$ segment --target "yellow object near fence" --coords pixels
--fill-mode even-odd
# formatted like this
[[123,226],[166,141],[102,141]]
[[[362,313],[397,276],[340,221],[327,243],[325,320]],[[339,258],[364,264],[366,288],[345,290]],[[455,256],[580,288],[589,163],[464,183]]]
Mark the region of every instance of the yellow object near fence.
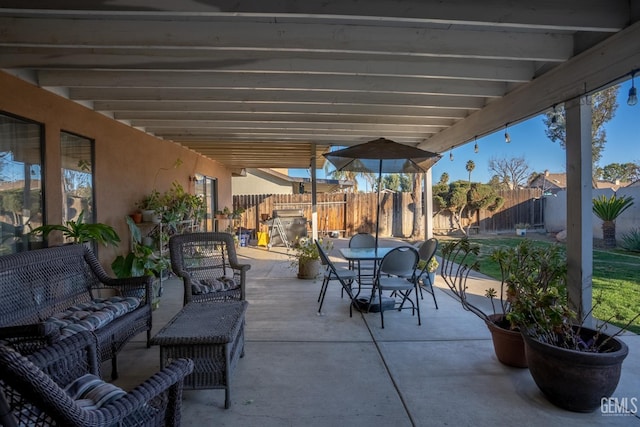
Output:
[[267,246],[269,242],[269,237],[267,232],[257,232],[257,238],[258,240],[257,245],[260,246]]

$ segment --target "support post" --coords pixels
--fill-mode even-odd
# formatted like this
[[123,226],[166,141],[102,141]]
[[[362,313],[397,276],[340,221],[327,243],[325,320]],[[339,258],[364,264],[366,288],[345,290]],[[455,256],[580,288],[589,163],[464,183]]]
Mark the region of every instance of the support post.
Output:
[[423,199],[424,207],[423,211],[424,215],[424,220],[425,240],[433,237],[433,206],[432,185],[432,168],[429,168],[423,175]]
[[311,175],[312,193],[311,191],[312,203],[312,237],[314,241],[318,239],[318,223],[317,200],[317,189],[316,170],[317,168],[316,147],[315,143],[311,143],[311,161],[310,163]]
[[[570,308],[576,310],[581,320],[592,308],[592,272],[593,242],[592,219],[592,122],[591,99],[588,95],[565,103],[566,121],[566,158],[567,180],[567,250],[568,272],[567,285]],[[592,316],[584,319],[586,326],[591,326]]]

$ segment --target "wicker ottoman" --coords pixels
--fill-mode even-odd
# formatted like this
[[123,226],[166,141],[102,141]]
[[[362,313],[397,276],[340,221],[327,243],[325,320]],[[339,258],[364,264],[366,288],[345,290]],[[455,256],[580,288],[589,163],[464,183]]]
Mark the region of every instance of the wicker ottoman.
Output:
[[239,358],[244,355],[244,316],[248,303],[244,301],[229,301],[225,302],[205,302],[188,304],[166,325],[156,334],[150,343],[160,346],[160,363],[163,368],[173,360],[180,358],[191,358],[194,362],[194,371],[184,380],[184,387],[194,389],[212,389],[221,388],[225,389],[225,409],[230,407],[230,380]]

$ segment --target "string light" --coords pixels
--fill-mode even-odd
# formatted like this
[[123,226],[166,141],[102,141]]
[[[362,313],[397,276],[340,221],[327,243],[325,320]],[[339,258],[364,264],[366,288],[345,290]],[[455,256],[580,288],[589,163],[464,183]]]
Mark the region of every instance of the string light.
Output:
[[629,88],[627,104],[630,106],[634,106],[636,105],[638,101],[637,96],[637,91],[634,85],[634,78],[636,70],[631,73],[632,80],[632,84],[630,90]]
[[553,107],[553,111],[550,124],[549,127],[552,131],[553,130],[557,129],[558,125],[557,120],[557,113],[556,106],[554,103]]
[[506,144],[511,142],[511,138],[508,132],[508,124],[509,123],[505,124],[505,132],[504,134]]
[[453,161],[454,160],[454,156],[452,150],[453,149],[451,149],[449,157],[450,161]]
[[478,136],[474,137],[474,141],[475,143],[474,148],[474,152],[477,153],[479,152],[479,147],[477,141],[477,137]]

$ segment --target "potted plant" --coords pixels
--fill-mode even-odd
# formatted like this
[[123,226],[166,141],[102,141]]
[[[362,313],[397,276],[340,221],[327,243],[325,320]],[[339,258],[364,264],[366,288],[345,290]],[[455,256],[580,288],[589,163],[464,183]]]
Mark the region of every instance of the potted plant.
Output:
[[216,218],[219,219],[228,219],[228,218],[231,213],[230,209],[226,206],[221,210],[217,210],[215,213]]
[[[293,252],[290,256],[292,257],[291,264],[292,268],[297,268],[297,277],[300,279],[314,279],[319,275],[321,263],[318,249],[313,239],[307,238],[297,238],[292,248]],[[329,240],[318,239],[325,252],[329,252],[332,248],[332,242]]]
[[513,248],[502,248],[492,252],[489,257],[500,266],[501,280],[499,289],[490,288],[485,290],[484,296],[489,299],[491,310],[484,310],[467,295],[467,279],[471,271],[479,269],[479,246],[472,243],[466,238],[444,244],[442,248],[443,262],[441,273],[444,281],[466,309],[472,312],[484,320],[491,334],[496,356],[500,362],[510,366],[523,368],[527,366],[523,339],[517,325],[509,317],[516,294],[514,290],[522,280],[535,280],[543,286],[547,286],[566,276],[566,264],[564,256],[559,247],[555,247],[551,250],[535,246],[531,240],[525,239]]
[[169,228],[169,234],[177,232],[181,232],[185,225],[199,225],[206,215],[206,204],[203,197],[189,194],[179,183],[174,182],[169,190],[162,195],[161,200],[161,220]]
[[60,231],[65,238],[75,244],[88,243],[95,242],[106,246],[110,245],[115,246],[121,241],[116,231],[111,226],[101,223],[88,223],[84,222],[84,210],[80,212],[77,220],[70,220],[65,222],[64,225],[43,225],[32,230],[31,234],[38,236],[41,235],[43,239],[47,239],[50,233],[54,231]]
[[137,204],[138,208],[141,210],[143,222],[159,222],[160,220],[159,214],[162,208],[162,197],[160,192],[154,189],[148,195],[144,196],[142,200]]
[[245,209],[241,207],[237,207],[239,208],[234,209],[231,215],[232,218],[236,219],[240,219],[242,214],[245,212]]
[[515,224],[515,232],[517,236],[525,237],[526,235],[527,229],[529,226],[529,224],[527,223],[519,223]]
[[152,306],[155,310],[159,305],[159,290],[160,278],[164,271],[169,268],[170,263],[167,257],[153,250],[153,248],[143,244],[142,234],[140,230],[130,217],[125,217],[132,237],[132,251],[125,256],[120,255],[115,258],[111,265],[112,269],[117,278],[148,276],[154,277],[154,288]]
[[[545,396],[555,405],[568,410],[580,412],[591,412],[599,407],[603,398],[608,398],[615,391],[620,377],[622,363],[628,353],[628,346],[623,342],[615,337],[627,328],[625,327],[610,335],[604,333],[608,322],[599,320],[594,328],[586,327],[567,303],[566,273],[556,279],[541,283],[534,277],[520,277],[519,284],[512,289],[514,293],[511,311],[508,315],[509,320],[519,327],[524,338],[526,355],[532,377]],[[542,257],[539,262],[546,263],[554,260]],[[628,327],[640,314],[629,321]],[[601,299],[596,298],[595,307]]]
[[[427,268],[426,270],[429,275],[430,281],[431,284],[435,283],[435,276],[438,266],[439,268],[439,263],[434,255],[428,262]],[[420,260],[417,267],[417,270],[422,270],[427,262],[426,260]]]

